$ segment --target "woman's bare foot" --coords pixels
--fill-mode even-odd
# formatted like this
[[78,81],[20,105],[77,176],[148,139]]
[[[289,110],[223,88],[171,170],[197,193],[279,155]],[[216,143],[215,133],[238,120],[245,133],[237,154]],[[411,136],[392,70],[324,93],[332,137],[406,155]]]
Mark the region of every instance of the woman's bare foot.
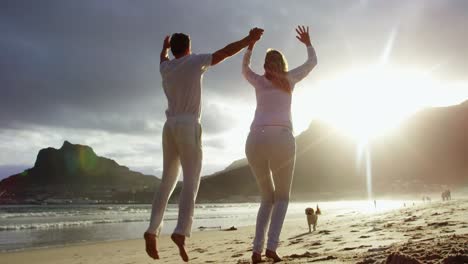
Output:
[[267,249],[265,254],[267,258],[273,259],[274,263],[282,261],[281,257],[275,252],[277,251],[272,251]]
[[261,254],[254,252],[253,253],[251,258],[252,260],[252,264],[262,263],[260,262],[262,262],[261,255]]
[[146,232],[144,233],[145,245],[146,251],[148,255],[149,256],[154,259],[159,259],[156,242],[156,236],[157,235]]
[[176,244],[179,249],[179,253],[184,262],[188,262],[189,260],[189,258],[187,254],[184,245],[185,247],[185,236],[179,234],[173,233],[171,236],[172,241]]

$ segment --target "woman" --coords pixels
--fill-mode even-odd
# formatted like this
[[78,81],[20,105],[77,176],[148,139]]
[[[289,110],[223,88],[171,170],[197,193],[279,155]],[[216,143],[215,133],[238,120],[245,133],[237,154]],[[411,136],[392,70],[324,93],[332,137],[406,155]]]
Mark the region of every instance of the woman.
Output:
[[263,249],[266,231],[269,223],[268,239],[266,252],[266,256],[277,262],[282,260],[276,252],[279,241],[279,237],[288,206],[295,159],[295,139],[292,132],[291,109],[291,99],[295,84],[307,76],[317,63],[316,55],[310,40],[308,27],[298,26],[295,31],[299,35],[295,37],[307,47],[308,59],[304,64],[290,71],[287,68],[287,63],[284,57],[278,50],[267,50],[264,66],[265,75],[259,75],[253,72],[249,66],[251,56],[255,41],[251,42],[243,58],[242,73],[249,83],[255,88],[257,103],[255,115],[246,144],[246,155],[252,171],[256,178],[261,195],[261,204],[257,215],[256,232],[253,245],[252,263],[260,263]]

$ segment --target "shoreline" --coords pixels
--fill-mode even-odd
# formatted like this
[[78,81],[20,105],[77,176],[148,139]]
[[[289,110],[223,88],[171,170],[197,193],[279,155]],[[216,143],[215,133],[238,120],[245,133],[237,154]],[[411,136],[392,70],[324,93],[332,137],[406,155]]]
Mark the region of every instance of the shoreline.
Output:
[[[281,244],[277,251],[284,256],[284,263],[356,263],[360,261],[369,261],[364,263],[376,263],[395,251],[401,251],[401,246],[407,249],[407,256],[413,252],[420,252],[417,243],[450,243],[456,240],[463,245],[468,242],[468,225],[465,220],[468,216],[468,199],[462,199],[445,202],[435,202],[370,214],[352,213],[332,217],[320,216],[316,232],[309,234],[303,218],[287,218],[281,236]],[[19,251],[0,253],[0,263],[24,263],[34,259],[36,263],[63,263],[67,264],[90,263],[96,264],[113,263],[156,263],[145,254],[143,238],[138,239],[98,242],[88,242],[54,247],[27,249]],[[226,231],[214,230],[194,232],[191,238],[187,239],[187,249],[192,263],[230,263],[245,264],[250,263],[251,245],[255,226],[244,226],[235,231]],[[172,243],[168,235],[162,235],[158,241],[158,247],[161,258],[158,263],[181,263],[177,249]],[[468,251],[462,249],[457,254],[468,257]],[[440,252],[441,258],[446,256]]]
[[[140,231],[146,229],[148,215],[150,210],[149,206],[140,206],[134,207],[127,205],[111,205],[109,210],[105,210],[101,217],[101,210],[88,209],[100,207],[92,205],[91,207],[83,206],[55,210],[63,206],[45,207],[41,210],[28,211],[28,207],[19,211],[7,212],[0,220],[0,234],[4,235],[0,242],[0,253],[12,252],[38,248],[46,248],[64,245],[78,245],[82,243],[96,243],[108,241],[118,241],[132,239],[139,239]],[[194,234],[202,231],[199,227],[208,227],[205,231],[210,230],[216,226],[215,231],[233,226],[237,227],[254,226],[259,204],[248,204],[201,204],[197,206],[193,226]],[[374,208],[374,204],[369,201],[348,201],[318,202],[321,208],[325,208],[326,212],[321,220],[340,215],[344,215],[357,210],[362,213],[373,213],[391,210],[403,207],[403,201],[378,201],[379,208]],[[304,218],[304,207],[315,207],[315,203],[302,203],[290,202],[286,222]],[[169,212],[162,231],[162,235],[171,233],[176,222],[177,214],[177,208],[173,207]],[[40,216],[48,219],[39,223],[29,222],[19,222],[24,218],[29,218],[31,214],[33,218]],[[80,212],[85,214],[87,218],[79,218]]]

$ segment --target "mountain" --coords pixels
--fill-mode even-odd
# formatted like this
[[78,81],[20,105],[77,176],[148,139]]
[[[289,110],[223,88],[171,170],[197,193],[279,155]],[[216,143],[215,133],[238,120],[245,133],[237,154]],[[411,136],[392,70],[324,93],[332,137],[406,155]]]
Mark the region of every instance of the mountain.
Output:
[[[468,102],[456,106],[431,108],[420,111],[409,118],[393,133],[377,138],[369,144],[373,194],[379,196],[415,193],[440,192],[443,188],[468,185]],[[292,190],[293,199],[322,199],[363,198],[368,196],[365,162],[357,160],[357,145],[324,123],[314,121],[308,129],[296,137],[297,151],[296,165]],[[249,201],[258,197],[258,190],[254,179],[246,162],[243,158],[224,170],[203,178],[201,183],[198,197],[199,201]]]
[[[468,186],[468,102],[456,106],[431,108],[420,111],[409,118],[393,133],[374,139],[368,146],[370,155],[371,189],[375,196],[403,195],[413,193],[439,192],[446,187]],[[110,159],[97,156],[90,147],[72,144],[66,141],[60,149],[48,148],[39,151],[34,167],[0,181],[0,201],[37,202],[59,199],[64,200],[85,199],[103,202],[134,202],[149,203],[160,183],[158,178],[132,171]],[[297,153],[296,166],[292,188],[292,198],[298,200],[314,199],[331,200],[368,197],[365,162],[357,159],[357,147],[355,143],[323,122],[313,122],[308,129],[296,137]],[[203,177],[199,189],[198,202],[246,202],[258,200],[258,188],[245,158],[234,162],[222,171]],[[170,201],[176,202],[181,188],[179,183]]]
[[39,201],[47,199],[87,199],[111,202],[126,202],[130,200],[144,202],[150,201],[156,187],[161,183],[158,178],[132,171],[128,168],[120,165],[113,160],[97,156],[89,146],[75,144],[65,141],[60,149],[48,148],[39,151],[34,167],[0,181],[0,193],[3,193],[2,199],[12,199],[16,201],[32,200]]

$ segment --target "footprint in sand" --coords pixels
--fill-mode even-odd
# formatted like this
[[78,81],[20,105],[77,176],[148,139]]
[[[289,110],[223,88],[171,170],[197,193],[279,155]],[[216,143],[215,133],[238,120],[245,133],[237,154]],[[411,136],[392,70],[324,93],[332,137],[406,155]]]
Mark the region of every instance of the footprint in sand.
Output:
[[285,257],[291,259],[308,258],[318,257],[321,254],[314,252],[315,253],[311,253],[307,251],[305,253],[301,254],[293,254]]
[[439,232],[444,233],[453,233],[456,231],[448,229],[447,229],[443,229]]
[[290,241],[288,245],[292,245],[297,244],[303,242],[303,239],[295,239],[297,240]]
[[428,223],[428,226],[431,226],[436,228],[446,226],[450,225],[449,224],[449,222],[447,221],[443,221],[445,222],[438,222]]
[[385,251],[391,248],[391,246],[381,246],[383,247],[373,248],[368,249],[368,252],[378,252]]
[[371,245],[360,245],[360,246],[356,248],[360,249],[364,248],[373,247]]
[[230,257],[235,258],[240,257],[244,254],[242,253],[236,253],[238,254],[234,254]]
[[383,230],[382,229],[375,227],[372,228],[372,229],[367,232],[375,232]]
[[326,257],[314,259],[309,261],[310,262],[318,262],[337,259],[337,257],[333,256],[330,256],[332,255]]
[[413,215],[414,216],[411,216],[407,218],[404,219],[404,222],[410,222],[418,220],[417,219],[417,217]]
[[364,235],[360,236],[359,238],[363,239],[368,238],[370,238],[370,236]]
[[242,244],[245,242],[238,240],[233,240],[232,242],[235,244]]
[[346,247],[341,250],[343,251],[349,251],[354,250],[358,247]]
[[331,233],[331,231],[327,230],[321,230],[317,233],[320,234],[322,234],[327,235]]
[[208,251],[205,249],[200,248],[196,248],[195,250],[194,248],[194,251],[200,253],[204,253]]

